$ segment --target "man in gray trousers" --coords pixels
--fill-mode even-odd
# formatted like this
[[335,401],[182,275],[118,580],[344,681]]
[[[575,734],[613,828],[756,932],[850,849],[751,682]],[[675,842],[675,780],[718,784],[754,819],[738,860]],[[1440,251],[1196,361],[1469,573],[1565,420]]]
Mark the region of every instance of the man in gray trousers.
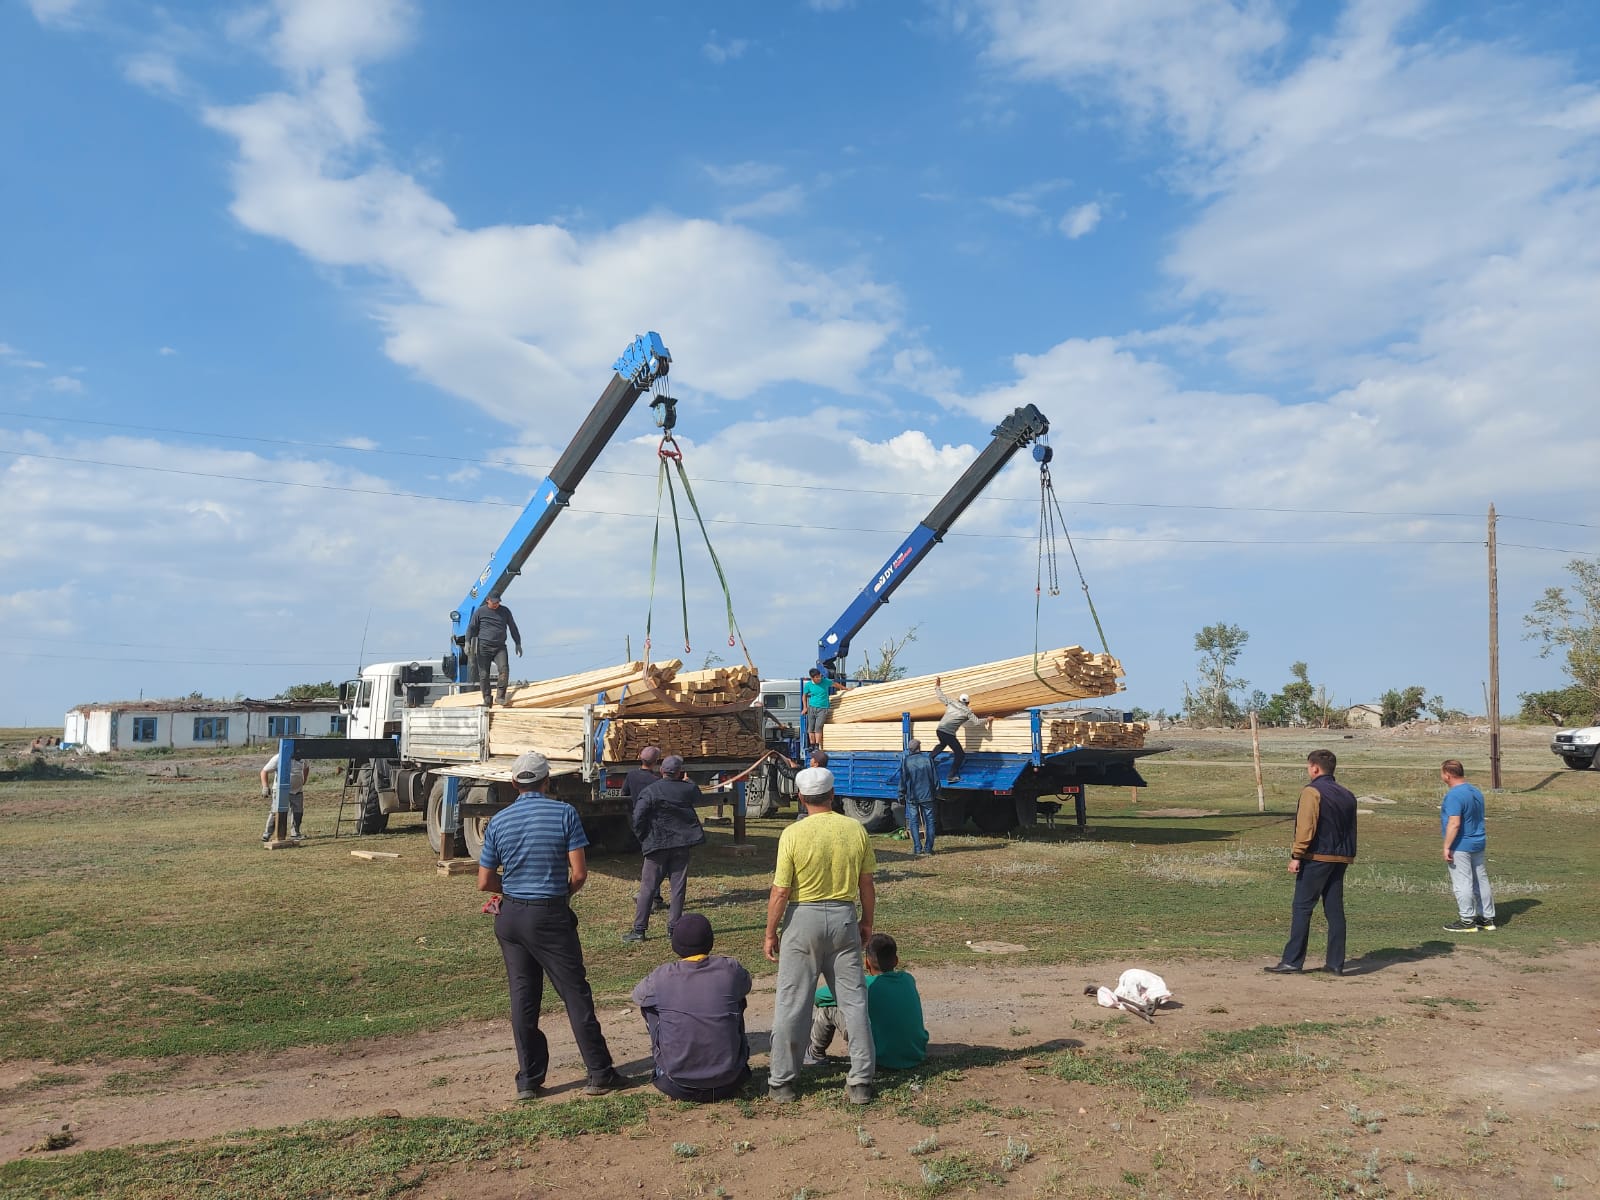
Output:
[[[872,1101],[876,1059],[868,1012],[862,947],[871,935],[875,906],[875,856],[864,828],[852,818],[833,812],[834,776],[827,768],[806,768],[795,775],[798,791],[808,819],[791,823],[780,837],[774,879],[769,898],[763,953],[779,964],[770,1050],[769,1098],[781,1104],[799,1099],[795,1081],[810,1034],[815,989],[819,973],[832,991],[846,1026],[851,1062],[846,1081],[849,1101],[862,1105]],[[788,910],[780,947],[778,925]]]

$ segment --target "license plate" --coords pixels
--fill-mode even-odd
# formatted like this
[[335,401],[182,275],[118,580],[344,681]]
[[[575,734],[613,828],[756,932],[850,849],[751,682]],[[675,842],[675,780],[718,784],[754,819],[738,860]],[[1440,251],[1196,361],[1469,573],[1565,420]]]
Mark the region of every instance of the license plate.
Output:
[[619,799],[623,797],[623,793],[621,789],[615,789],[607,788],[601,790],[600,797],[606,799]]

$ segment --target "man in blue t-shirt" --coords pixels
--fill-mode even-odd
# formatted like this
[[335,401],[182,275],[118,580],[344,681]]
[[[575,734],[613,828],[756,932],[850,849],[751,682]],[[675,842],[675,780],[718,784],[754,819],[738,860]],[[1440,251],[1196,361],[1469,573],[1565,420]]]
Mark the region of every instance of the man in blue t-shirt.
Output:
[[1479,788],[1465,780],[1463,763],[1452,759],[1441,764],[1441,780],[1448,789],[1441,806],[1442,857],[1449,868],[1451,882],[1458,909],[1459,921],[1443,926],[1446,931],[1460,933],[1495,930],[1495,906],[1485,863],[1486,850],[1485,800]]
[[500,903],[485,908],[495,912],[495,934],[502,952],[508,980],[511,1021],[518,1060],[517,1099],[530,1101],[541,1094],[550,1059],[547,1040],[538,1025],[546,976],[563,1002],[588,1078],[584,1094],[599,1095],[630,1086],[635,1082],[617,1072],[598,1022],[577,933],[577,919],[568,902],[587,882],[586,834],[574,808],[542,793],[550,774],[548,762],[538,752],[526,752],[513,763],[513,781],[519,792],[514,804],[494,815],[485,829],[478,874],[479,891],[500,893]]

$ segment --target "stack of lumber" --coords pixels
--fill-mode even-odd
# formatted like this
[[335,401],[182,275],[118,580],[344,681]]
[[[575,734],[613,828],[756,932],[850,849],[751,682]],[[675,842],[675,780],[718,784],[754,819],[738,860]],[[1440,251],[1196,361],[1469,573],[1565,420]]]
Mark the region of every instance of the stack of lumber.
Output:
[[[666,755],[676,754],[686,759],[753,759],[765,752],[757,712],[664,718],[621,716],[614,704],[594,708],[596,728],[603,728],[602,757],[608,762],[634,761],[647,745],[659,746]],[[584,708],[521,709],[496,707],[489,711],[489,753],[492,758],[513,757],[528,750],[537,750],[551,760],[577,761],[583,758]]]
[[1073,747],[1096,748],[1135,749],[1144,747],[1148,724],[1143,722],[1094,722],[1071,720],[1052,720],[1045,723],[1045,753],[1056,753]]
[[[970,707],[979,717],[1006,716],[1030,708],[1111,695],[1121,690],[1122,665],[1111,655],[1092,653],[1077,645],[1039,653],[1036,663],[1033,654],[942,673],[941,688],[948,697],[968,694]],[[898,721],[902,713],[910,712],[914,720],[937,720],[945,712],[934,691],[934,675],[857,687],[834,698],[832,719],[838,723]],[[835,746],[831,725],[824,744]]]
[[[647,665],[641,661],[510,687],[503,708],[547,710],[599,703],[601,695],[624,716],[714,715],[745,710],[760,699],[759,671],[748,665],[684,672],[681,660],[673,659]],[[437,705],[449,707],[468,706],[481,703],[480,693],[471,689],[439,700]]]
[[[608,700],[615,700],[623,691],[653,693],[672,685],[682,665],[681,660],[673,659],[646,665],[642,660],[543,681],[522,684],[508,690],[507,706],[514,708],[555,708],[593,703],[603,693]],[[468,690],[456,695],[444,697],[437,701],[437,706],[468,706],[482,702],[478,691]]]
[[[863,750],[902,751],[902,723],[895,721],[828,722],[824,731],[824,745],[828,751]],[[1026,716],[995,720],[988,729],[967,725],[956,735],[967,752],[990,751],[1029,753],[1032,747],[1030,721]],[[936,721],[913,721],[912,736],[920,741],[923,750],[932,752],[937,745]]]

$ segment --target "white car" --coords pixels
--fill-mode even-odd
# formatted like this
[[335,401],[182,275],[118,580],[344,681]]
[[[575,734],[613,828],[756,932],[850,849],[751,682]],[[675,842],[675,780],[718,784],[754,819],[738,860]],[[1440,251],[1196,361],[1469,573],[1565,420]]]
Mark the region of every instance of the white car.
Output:
[[1600,749],[1600,726],[1556,730],[1551,745],[1552,751],[1563,759],[1567,767],[1579,770],[1589,769],[1595,762],[1597,753]]

